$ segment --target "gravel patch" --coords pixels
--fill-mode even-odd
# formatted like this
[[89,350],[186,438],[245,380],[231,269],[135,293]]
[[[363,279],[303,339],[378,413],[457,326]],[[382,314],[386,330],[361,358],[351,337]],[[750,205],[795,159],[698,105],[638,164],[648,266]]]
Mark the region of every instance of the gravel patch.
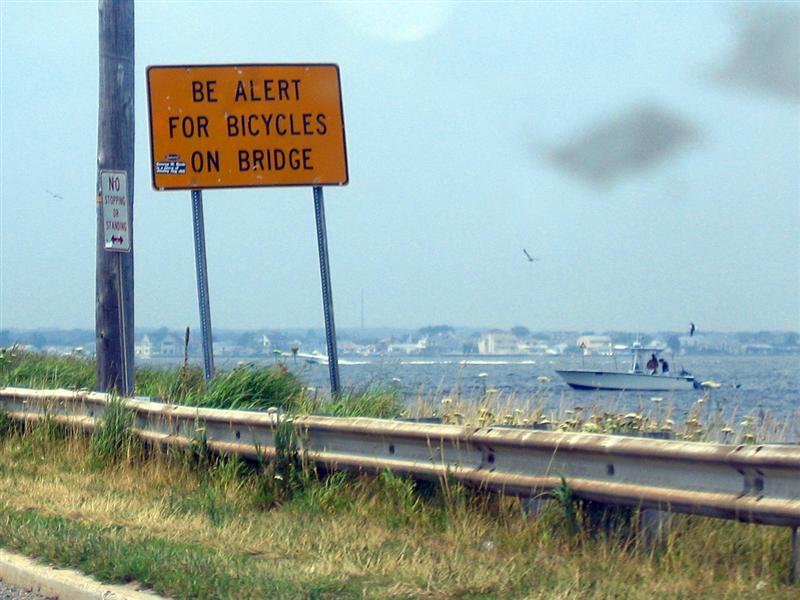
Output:
[[26,591],[6,585],[4,582],[0,581],[0,600],[46,600],[53,597],[46,597],[32,592]]

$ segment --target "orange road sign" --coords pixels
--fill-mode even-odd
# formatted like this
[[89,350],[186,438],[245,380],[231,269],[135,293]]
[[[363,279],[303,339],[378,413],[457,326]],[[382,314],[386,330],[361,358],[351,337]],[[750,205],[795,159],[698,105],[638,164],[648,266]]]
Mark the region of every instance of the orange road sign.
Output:
[[200,189],[241,187],[346,185],[348,178],[344,123],[338,66],[333,64],[247,64],[239,65],[152,66],[147,68],[152,180],[156,190]]

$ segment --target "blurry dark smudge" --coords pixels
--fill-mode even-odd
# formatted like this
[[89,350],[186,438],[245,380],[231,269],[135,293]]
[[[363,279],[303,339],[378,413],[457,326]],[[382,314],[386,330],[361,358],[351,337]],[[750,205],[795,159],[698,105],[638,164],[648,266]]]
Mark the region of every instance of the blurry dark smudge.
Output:
[[737,13],[738,33],[737,45],[725,65],[715,71],[713,78],[718,81],[772,94],[793,102],[800,102],[800,10],[787,5],[768,4],[760,6],[751,5],[744,7]]
[[589,129],[561,147],[557,147],[547,153],[548,160],[560,168],[580,177],[592,185],[607,185],[620,178],[641,172],[659,165],[699,137],[696,129],[691,123],[654,105],[643,105],[614,117]]

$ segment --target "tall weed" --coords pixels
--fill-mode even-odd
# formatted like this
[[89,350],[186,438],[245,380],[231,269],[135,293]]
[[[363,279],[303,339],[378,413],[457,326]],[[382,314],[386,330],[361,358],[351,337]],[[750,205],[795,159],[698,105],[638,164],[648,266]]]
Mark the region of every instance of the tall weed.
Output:
[[41,456],[43,458],[58,447],[67,437],[65,428],[54,420],[51,415],[46,414],[43,418],[37,421],[28,421],[23,424],[20,450],[23,453],[28,453]]
[[258,484],[256,492],[256,500],[259,504],[270,507],[283,504],[310,486],[318,479],[316,470],[301,450],[300,439],[292,418],[286,417],[276,421],[273,432],[274,454],[271,460],[266,458],[257,446],[258,478]]
[[19,431],[19,427],[16,421],[10,417],[5,409],[0,409],[0,439],[7,437],[16,432]]
[[106,407],[104,414],[97,424],[90,438],[90,459],[95,466],[109,466],[124,461],[129,461],[141,452],[141,444],[132,429],[134,421],[134,413],[126,407],[123,401],[113,397]]
[[166,369],[147,367],[136,369],[136,389],[138,394],[163,399],[167,401],[182,404],[189,398],[196,398],[203,394],[205,386],[203,370],[196,366],[185,365],[179,368]]
[[380,474],[377,481],[378,493],[376,501],[384,512],[384,521],[388,527],[393,528],[407,527],[413,523],[419,521],[421,504],[421,499],[416,490],[415,483],[413,479],[396,475],[386,468]]
[[577,501],[566,479],[562,475],[561,480],[561,485],[550,492],[550,497],[554,500],[560,508],[563,519],[562,522],[565,529],[568,534],[574,536],[579,532],[580,528],[578,518]]

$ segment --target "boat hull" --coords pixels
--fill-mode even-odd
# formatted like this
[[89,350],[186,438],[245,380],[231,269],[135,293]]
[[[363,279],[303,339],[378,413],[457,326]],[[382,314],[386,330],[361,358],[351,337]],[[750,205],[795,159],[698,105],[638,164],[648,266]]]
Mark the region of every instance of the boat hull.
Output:
[[687,375],[682,376],[654,375],[642,373],[634,373],[587,370],[556,370],[557,374],[573,389],[592,390],[645,391],[669,391],[690,390],[696,387],[694,377]]

